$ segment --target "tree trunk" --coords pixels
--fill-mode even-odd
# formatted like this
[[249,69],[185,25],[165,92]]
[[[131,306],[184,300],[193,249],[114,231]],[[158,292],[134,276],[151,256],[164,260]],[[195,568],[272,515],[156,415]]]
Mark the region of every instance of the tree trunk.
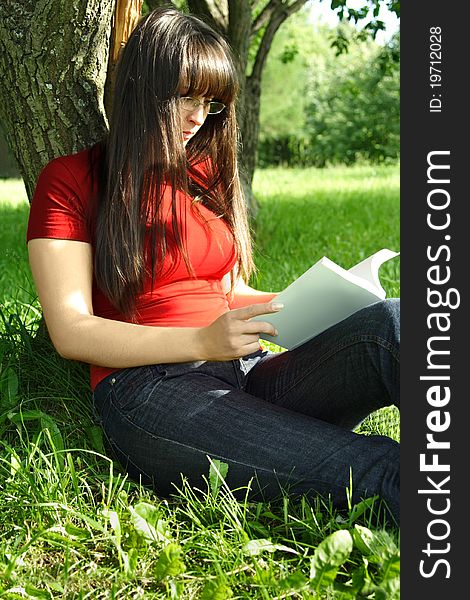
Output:
[[53,157],[77,151],[101,139],[106,131],[107,125],[103,103],[103,93],[107,70],[109,41],[115,0],[2,0],[0,4],[0,115],[8,142],[14,153],[30,200],[39,171]]

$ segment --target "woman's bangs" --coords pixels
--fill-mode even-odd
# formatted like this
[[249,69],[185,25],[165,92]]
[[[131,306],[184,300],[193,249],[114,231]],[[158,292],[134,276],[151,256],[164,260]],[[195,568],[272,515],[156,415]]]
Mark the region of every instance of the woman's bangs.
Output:
[[232,62],[223,49],[217,44],[216,46],[210,45],[204,40],[202,43],[193,44],[193,48],[188,48],[186,60],[181,73],[182,89],[184,89],[184,94],[189,96],[210,98],[228,104],[234,101],[237,91],[237,82],[235,70]]

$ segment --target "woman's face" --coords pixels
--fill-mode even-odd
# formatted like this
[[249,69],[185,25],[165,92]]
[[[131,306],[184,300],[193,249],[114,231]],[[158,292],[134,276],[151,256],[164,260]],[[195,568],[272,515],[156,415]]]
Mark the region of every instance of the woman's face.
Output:
[[208,114],[208,103],[210,99],[200,97],[191,99],[184,97],[180,99],[181,105],[180,103],[181,126],[183,143],[184,147],[189,141],[199,130],[202,126]]

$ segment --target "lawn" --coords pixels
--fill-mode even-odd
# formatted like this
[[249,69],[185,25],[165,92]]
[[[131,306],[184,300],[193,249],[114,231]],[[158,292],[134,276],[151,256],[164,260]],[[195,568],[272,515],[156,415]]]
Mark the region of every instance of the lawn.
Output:
[[[182,480],[172,499],[164,499],[130,481],[107,456],[100,429],[93,423],[86,367],[59,359],[38,327],[40,313],[27,262],[25,239],[28,206],[21,181],[0,181],[0,507],[0,598],[54,598],[224,600],[231,598],[279,599],[284,598],[399,598],[399,529],[383,527],[372,508],[378,504],[370,499],[342,514],[333,510],[326,499],[310,502],[285,495],[275,502],[265,503],[236,500],[223,481],[224,464],[207,464],[207,488],[196,493]],[[280,290],[324,254],[346,268],[384,247],[399,251],[399,174],[397,166],[341,167],[302,170],[270,169],[256,172],[254,188],[260,205],[255,230],[257,273],[252,282],[262,289]],[[361,427],[363,434],[380,433],[399,439],[398,415],[390,409],[373,414]],[[393,260],[381,269],[381,279],[389,296],[399,296],[399,259]]]

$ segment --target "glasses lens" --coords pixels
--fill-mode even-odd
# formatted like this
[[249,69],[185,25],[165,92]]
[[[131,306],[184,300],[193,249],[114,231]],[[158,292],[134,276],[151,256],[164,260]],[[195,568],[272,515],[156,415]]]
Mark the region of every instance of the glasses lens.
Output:
[[184,110],[189,111],[193,111],[198,109],[200,104],[198,100],[191,97],[179,97],[180,105]]
[[211,114],[217,114],[223,111],[225,107],[224,103],[218,102],[214,102],[210,101],[208,107],[208,113]]
[[214,101],[204,102],[204,103],[195,98],[189,97],[180,97],[179,100],[181,108],[186,111],[192,112],[198,110],[201,105],[205,113],[212,114],[217,114],[223,111],[225,107],[223,103]]

